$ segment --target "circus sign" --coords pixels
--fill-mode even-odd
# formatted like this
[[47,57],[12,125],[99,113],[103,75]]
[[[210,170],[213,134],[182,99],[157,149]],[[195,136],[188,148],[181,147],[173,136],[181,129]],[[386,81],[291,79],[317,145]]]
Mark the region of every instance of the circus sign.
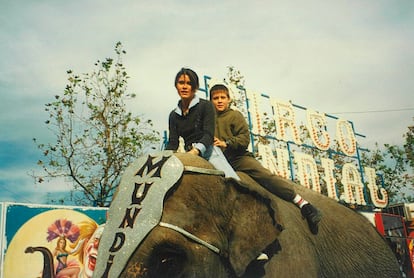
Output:
[[[250,149],[267,169],[276,174],[293,180],[317,192],[322,193],[338,201],[363,206],[386,207],[388,203],[388,194],[382,185],[377,185],[383,180],[376,170],[361,163],[361,151],[367,151],[359,146],[358,138],[366,137],[354,131],[354,124],[350,121],[285,101],[229,84],[228,85],[235,104],[232,108],[242,112],[249,124],[251,136],[251,144]],[[205,92],[207,98],[208,88],[217,83],[215,79],[205,76],[205,88],[200,90]]]

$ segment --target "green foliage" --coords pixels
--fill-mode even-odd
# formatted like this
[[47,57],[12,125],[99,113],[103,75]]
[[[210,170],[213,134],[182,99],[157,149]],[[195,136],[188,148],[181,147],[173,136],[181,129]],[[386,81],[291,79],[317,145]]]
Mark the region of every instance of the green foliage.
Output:
[[225,85],[232,85],[229,89],[232,94],[231,97],[231,105],[232,107],[236,107],[238,110],[244,114],[247,114],[246,105],[246,94],[244,90],[244,83],[245,81],[244,76],[241,75],[240,71],[237,70],[233,67],[229,66],[228,69],[227,76],[228,77],[223,80]]
[[365,163],[378,170],[381,174],[385,187],[389,194],[390,199],[390,203],[410,202],[414,202],[414,178],[413,173],[414,167],[413,150],[414,144],[413,135],[414,127],[408,127],[409,130],[404,134],[405,144],[401,146],[386,144],[384,145],[384,149],[381,150],[377,143],[375,149],[363,154],[362,159]]
[[109,58],[95,63],[95,69],[90,73],[78,75],[70,70],[67,71],[68,81],[62,95],[56,95],[53,101],[45,105],[45,111],[49,113],[49,118],[45,123],[53,133],[56,140],[52,143],[44,144],[35,142],[45,158],[37,163],[43,168],[45,175],[36,177],[38,182],[42,182],[46,178],[64,177],[72,182],[74,191],[82,192],[72,195],[76,204],[104,206],[109,205],[115,189],[119,183],[122,172],[130,163],[146,149],[152,146],[159,141],[159,134],[153,130],[151,120],[144,120],[138,116],[134,116],[126,110],[126,101],[132,99],[136,96],[127,92],[127,82],[129,78],[121,58],[127,53],[122,49],[122,44],[118,42],[115,47],[116,59]]
[[404,146],[403,145],[405,152],[406,156],[405,158],[405,162],[409,164],[412,170],[413,168],[414,170],[414,126],[409,126],[408,129],[407,133],[404,136],[406,140]]

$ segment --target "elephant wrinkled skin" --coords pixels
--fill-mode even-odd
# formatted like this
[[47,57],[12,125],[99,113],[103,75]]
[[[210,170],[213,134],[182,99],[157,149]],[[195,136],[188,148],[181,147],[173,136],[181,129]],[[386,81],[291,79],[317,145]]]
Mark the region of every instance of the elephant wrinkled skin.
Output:
[[[159,226],[154,227],[130,258],[122,273],[121,277],[305,277],[400,277],[399,266],[392,252],[384,240],[364,217],[328,198],[301,186],[296,187],[299,194],[308,200],[321,210],[323,217],[317,235],[312,235],[298,208],[293,204],[274,197],[258,185],[254,186],[255,190],[247,190],[233,179],[226,179],[220,176],[186,172],[166,199],[161,221],[178,226],[220,249],[220,255],[174,230]],[[193,155],[173,154],[180,159],[183,164],[206,168],[213,168],[208,162]],[[274,248],[269,261],[262,263],[256,261],[256,257],[269,246]],[[239,173],[244,184],[255,183],[243,173]],[[281,223],[285,229],[280,233],[277,223]],[[277,251],[278,242],[282,248]]]

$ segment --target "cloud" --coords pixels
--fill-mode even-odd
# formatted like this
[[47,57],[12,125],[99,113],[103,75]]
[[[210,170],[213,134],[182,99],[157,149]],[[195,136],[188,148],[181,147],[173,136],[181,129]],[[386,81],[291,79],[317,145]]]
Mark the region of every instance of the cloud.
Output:
[[0,202],[38,203],[46,203],[56,197],[55,199],[62,198],[69,195],[67,194],[71,189],[70,184],[61,179],[55,179],[52,181],[46,182],[41,184],[35,183],[34,179],[28,175],[28,171],[23,168],[18,167],[15,167],[4,170],[0,170],[0,188],[2,192],[0,195]]
[[[96,60],[114,56],[113,50],[116,42],[121,40],[127,53],[124,63],[130,76],[128,88],[138,96],[127,104],[131,112],[153,120],[155,129],[161,132],[167,129],[168,114],[177,103],[178,97],[173,85],[173,77],[182,66],[194,68],[201,76],[206,75],[220,79],[226,76],[227,66],[235,66],[246,77],[246,88],[323,112],[328,112],[353,121],[358,132],[367,136],[363,143],[403,143],[402,135],[412,123],[413,111],[397,111],[402,108],[413,108],[412,94],[414,70],[414,40],[412,33],[414,26],[414,1],[402,1],[394,3],[387,1],[310,1],[300,0],[278,1],[263,0],[255,1],[240,0],[222,1],[154,1],[148,2],[125,0],[115,3],[111,1],[45,1],[8,1],[2,4],[0,55],[0,90],[2,94],[0,105],[0,162],[2,174],[1,186],[20,186],[29,193],[31,181],[20,177],[32,167],[30,161],[37,161],[37,151],[31,140],[34,136],[45,142],[54,138],[43,123],[47,118],[43,105],[52,100],[55,94],[61,94],[67,82],[66,69],[72,69],[79,74],[91,71]],[[367,113],[371,111],[396,109],[395,112]],[[60,188],[57,183],[49,188]],[[341,112],[368,112],[364,113],[345,113]]]

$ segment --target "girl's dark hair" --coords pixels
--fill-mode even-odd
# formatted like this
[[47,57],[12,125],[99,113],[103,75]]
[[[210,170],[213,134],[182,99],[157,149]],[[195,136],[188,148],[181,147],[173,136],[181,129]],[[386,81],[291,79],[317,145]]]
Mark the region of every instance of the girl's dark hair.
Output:
[[231,98],[230,97],[229,91],[228,89],[225,85],[221,84],[217,84],[213,86],[210,90],[210,100],[212,100],[213,93],[216,91],[225,91],[227,95],[227,97]]
[[189,77],[191,86],[192,86],[192,89],[196,91],[197,90],[199,89],[199,82],[198,75],[192,69],[186,68],[181,68],[181,69],[177,74],[175,78],[174,86],[178,83],[178,79],[183,75],[187,75]]

